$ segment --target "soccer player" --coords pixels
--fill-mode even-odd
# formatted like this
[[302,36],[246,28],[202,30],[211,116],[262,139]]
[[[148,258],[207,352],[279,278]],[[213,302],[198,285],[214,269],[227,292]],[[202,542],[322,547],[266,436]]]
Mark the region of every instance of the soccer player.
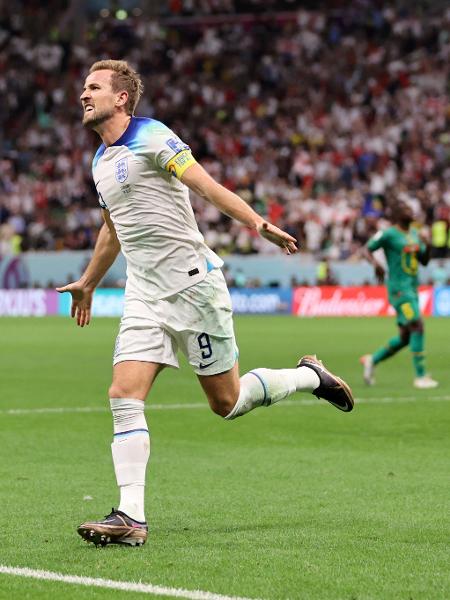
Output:
[[83,109],[83,124],[97,132],[102,142],[93,160],[93,176],[104,218],[91,261],[79,280],[57,289],[72,294],[71,315],[81,327],[89,324],[94,290],[121,250],[128,261],[124,311],[114,351],[113,379],[109,392],[113,421],[112,457],[120,496],[120,507],[102,520],[84,522],[77,530],[83,538],[98,545],[119,544],[142,545],[147,539],[147,525],[144,510],[145,473],[150,451],[149,433],[144,412],[144,402],[157,375],[166,367],[178,367],[177,348],[184,353],[197,376],[213,411],[227,420],[232,420],[260,406],[268,406],[297,391],[312,392],[347,413],[353,408],[352,392],[344,381],[327,370],[315,356],[302,356],[296,368],[275,370],[258,368],[239,377],[237,348],[233,328],[231,302],[221,269],[223,261],[206,246],[197,226],[189,199],[189,188],[226,213],[290,254],[297,251],[294,238],[263,219],[240,198],[212,179],[193,157],[189,146],[160,121],[135,117],[134,112],[142,91],[141,77],[124,61],[107,60],[92,64],[80,98]]
[[430,258],[430,245],[425,234],[419,234],[416,228],[411,227],[413,220],[413,212],[410,206],[404,202],[399,201],[393,206],[392,213],[393,226],[377,233],[369,241],[363,252],[366,259],[374,266],[376,275],[381,284],[385,280],[385,269],[371,253],[381,248],[383,248],[388,267],[388,276],[387,285],[389,301],[397,313],[398,334],[372,354],[368,354],[360,358],[363,368],[363,378],[367,385],[375,384],[374,369],[377,364],[391,357],[406,346],[410,347],[415,374],[413,386],[420,389],[428,389],[437,387],[438,383],[426,373],[424,346],[424,325],[420,313],[418,293],[418,263],[426,265]]

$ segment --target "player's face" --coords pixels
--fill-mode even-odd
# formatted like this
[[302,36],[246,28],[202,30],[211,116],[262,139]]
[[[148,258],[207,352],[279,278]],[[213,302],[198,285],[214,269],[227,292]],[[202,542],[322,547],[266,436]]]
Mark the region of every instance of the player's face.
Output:
[[413,209],[407,204],[403,203],[399,203],[397,210],[397,217],[399,222],[408,225],[414,220]]
[[100,70],[89,74],[85,81],[83,91],[80,97],[83,109],[83,125],[94,128],[113,116],[115,111],[117,94],[112,91],[111,82],[112,71],[108,70]]

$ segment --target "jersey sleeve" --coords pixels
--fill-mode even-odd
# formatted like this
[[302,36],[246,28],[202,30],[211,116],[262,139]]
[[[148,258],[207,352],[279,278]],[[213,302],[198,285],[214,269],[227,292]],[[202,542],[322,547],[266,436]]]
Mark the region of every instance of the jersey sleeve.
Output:
[[196,161],[192,154],[190,147],[180,139],[180,138],[168,128],[154,136],[152,142],[154,159],[158,167],[170,173],[177,178],[180,179],[187,168],[196,163]]
[[96,179],[95,169],[99,160],[103,154],[105,150],[104,144],[102,144],[97,151],[93,159],[92,164],[92,175],[98,198],[98,202],[101,208],[105,210],[109,210],[107,205],[103,198],[101,193],[98,188],[98,183]]
[[379,231],[367,242],[367,247],[370,252],[373,252],[381,248],[385,248],[387,244],[388,240],[388,233],[385,231]]

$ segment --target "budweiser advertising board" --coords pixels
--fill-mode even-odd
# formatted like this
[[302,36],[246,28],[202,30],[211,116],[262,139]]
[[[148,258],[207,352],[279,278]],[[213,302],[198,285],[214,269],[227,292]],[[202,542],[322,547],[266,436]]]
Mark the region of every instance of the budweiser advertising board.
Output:
[[[353,316],[357,317],[368,316],[390,316],[395,314],[388,302],[386,287],[380,286],[345,287],[333,286],[318,286],[316,287],[299,287],[294,289],[293,300],[293,314],[303,317],[326,316]],[[432,315],[433,288],[429,286],[420,286],[419,291],[420,303],[422,315]]]

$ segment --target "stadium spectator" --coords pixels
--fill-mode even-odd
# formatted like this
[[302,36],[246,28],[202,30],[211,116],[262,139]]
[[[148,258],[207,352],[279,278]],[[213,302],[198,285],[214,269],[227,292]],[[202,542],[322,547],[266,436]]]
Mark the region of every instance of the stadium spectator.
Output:
[[[448,83],[450,48],[450,11],[420,4],[399,8],[390,3],[371,1],[356,5],[338,2],[327,8],[305,10],[297,0],[246,1],[222,0],[181,0],[161,4],[160,19],[149,18],[139,10],[117,17],[105,9],[99,15],[73,14],[73,5],[54,0],[45,4],[21,2],[0,8],[0,87],[4,92],[5,109],[0,114],[0,224],[8,224],[21,239],[21,250],[48,250],[93,248],[100,220],[94,188],[87,175],[96,141],[80,127],[77,82],[95,56],[122,56],[142,72],[147,93],[139,114],[164,120],[191,142],[194,155],[230,189],[242,196],[251,206],[299,239],[303,250],[333,260],[351,258],[382,223],[384,208],[393,198],[407,200],[432,231],[435,257],[448,255],[450,200],[448,157],[450,153]],[[271,252],[271,247],[247,231],[238,229],[214,209],[193,198],[198,221],[209,245],[220,254]]]

